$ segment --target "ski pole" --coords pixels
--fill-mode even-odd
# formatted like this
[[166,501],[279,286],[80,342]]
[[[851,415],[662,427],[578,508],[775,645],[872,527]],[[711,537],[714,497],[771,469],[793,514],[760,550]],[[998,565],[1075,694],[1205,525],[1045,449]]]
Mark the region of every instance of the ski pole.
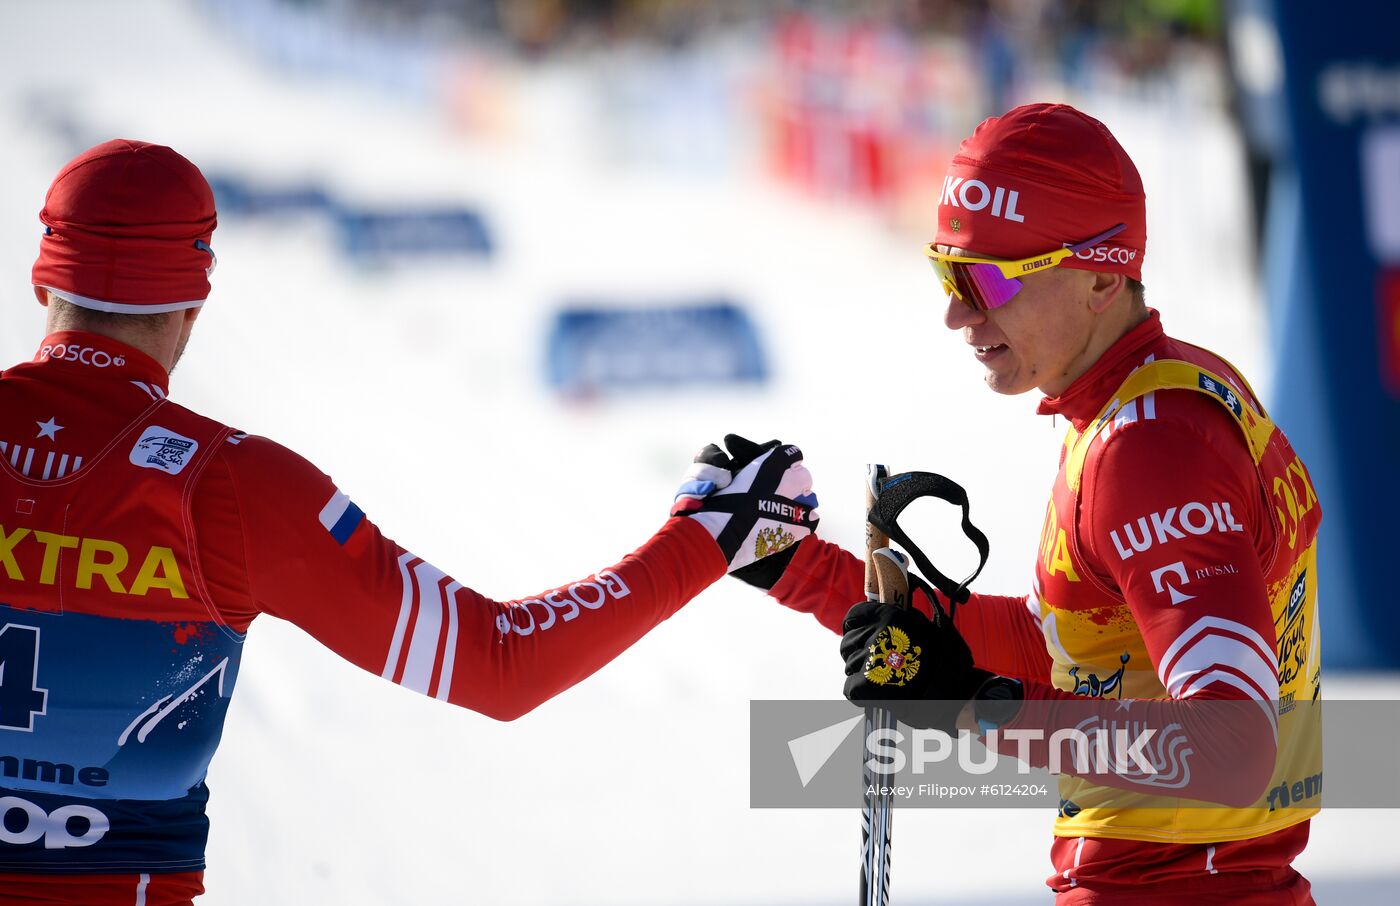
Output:
[[[877,776],[868,756],[863,760],[862,865],[859,903],[863,906],[886,906],[890,902],[889,887],[892,811],[892,797],[887,791],[889,785]],[[865,589],[868,600],[905,606],[908,600],[908,580],[904,567],[887,548],[889,537],[870,522],[869,517],[888,471],[884,465],[867,465]],[[867,752],[872,733],[894,730],[896,721],[887,709],[867,706],[864,721],[863,751]]]

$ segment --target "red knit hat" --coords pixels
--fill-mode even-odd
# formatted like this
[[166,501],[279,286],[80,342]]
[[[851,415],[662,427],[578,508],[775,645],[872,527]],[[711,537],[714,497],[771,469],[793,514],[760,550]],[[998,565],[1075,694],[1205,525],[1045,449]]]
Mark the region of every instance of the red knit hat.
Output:
[[51,183],[40,218],[46,226],[32,274],[36,294],[43,302],[45,290],[84,308],[121,313],[155,313],[199,306],[208,298],[215,259],[209,243],[217,222],[213,196],[207,181],[192,163],[168,147],[117,138],[90,149],[68,163]]
[[1000,117],[987,118],[961,146],[947,170],[938,211],[937,242],[978,255],[1012,260],[1033,256],[1089,239],[1123,223],[1127,227],[1110,239],[1065,261],[1062,266],[1121,273],[1140,281],[1146,242],[1145,196],[1138,170],[1105,125],[1068,105],[1039,103],[1017,107]]

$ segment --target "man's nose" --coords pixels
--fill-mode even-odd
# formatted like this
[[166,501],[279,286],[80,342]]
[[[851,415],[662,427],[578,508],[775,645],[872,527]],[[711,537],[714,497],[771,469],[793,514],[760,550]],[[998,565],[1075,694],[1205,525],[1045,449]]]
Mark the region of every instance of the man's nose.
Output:
[[986,321],[986,314],[965,303],[955,294],[949,293],[944,319],[945,326],[954,330],[960,330],[965,327],[978,325]]

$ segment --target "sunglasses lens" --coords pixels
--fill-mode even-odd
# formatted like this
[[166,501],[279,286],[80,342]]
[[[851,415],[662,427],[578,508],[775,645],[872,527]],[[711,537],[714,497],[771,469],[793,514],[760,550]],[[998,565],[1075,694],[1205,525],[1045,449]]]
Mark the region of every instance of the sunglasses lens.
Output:
[[944,289],[974,309],[984,311],[1005,305],[1021,288],[1020,280],[1005,277],[997,266],[992,264],[973,264],[930,258],[930,262],[943,283]]
[[1004,276],[999,267],[993,264],[976,263],[978,264],[952,263],[955,272],[960,271],[964,274],[964,280],[980,300],[979,308],[984,310],[998,308],[1006,304],[1018,293],[1022,286],[1021,280]]
[[985,310],[975,291],[967,281],[964,273],[951,263],[937,258],[930,258],[930,262],[935,272],[939,277],[943,288],[950,296],[954,296],[968,306],[978,310]]

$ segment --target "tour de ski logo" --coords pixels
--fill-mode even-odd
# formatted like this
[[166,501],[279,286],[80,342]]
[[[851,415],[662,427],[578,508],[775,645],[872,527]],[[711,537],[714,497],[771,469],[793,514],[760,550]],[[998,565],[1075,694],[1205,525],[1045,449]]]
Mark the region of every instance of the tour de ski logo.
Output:
[[912,646],[909,637],[903,630],[891,626],[881,630],[868,650],[870,654],[866,662],[865,675],[870,681],[880,685],[904,686],[915,678],[920,668],[921,646]]
[[139,467],[159,470],[171,474],[178,474],[189,462],[197,450],[199,442],[154,424],[142,432],[140,438],[131,450],[129,459],[132,464]]

